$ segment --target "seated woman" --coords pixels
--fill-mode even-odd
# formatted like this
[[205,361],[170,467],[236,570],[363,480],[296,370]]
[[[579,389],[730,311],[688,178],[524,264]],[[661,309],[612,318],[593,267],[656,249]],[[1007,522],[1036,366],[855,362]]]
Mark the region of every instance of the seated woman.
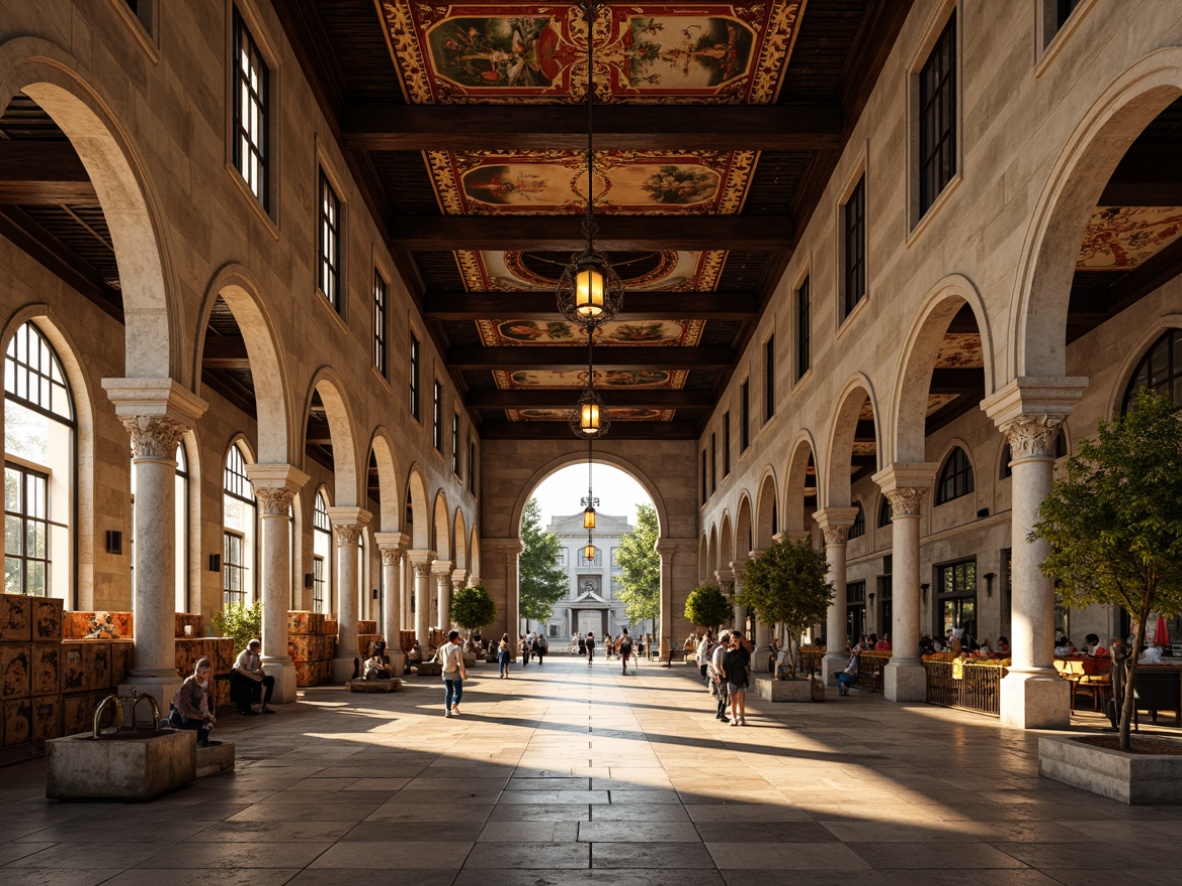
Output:
[[989,659],[995,657],[990,646],[990,641],[986,639],[982,641],[980,646],[971,653],[971,657],[975,659]]
[[1086,636],[1083,652],[1093,658],[1108,656],[1108,650],[1102,646],[1098,634],[1091,633]]
[[1011,653],[1010,645],[1007,636],[1003,635],[998,638],[996,649],[997,655],[1001,657],[1009,657]]
[[206,658],[201,658],[196,662],[193,674],[186,678],[171,700],[168,721],[173,728],[196,730],[198,734],[198,748],[221,743],[209,741],[209,735],[216,723],[216,718],[211,693],[212,669],[210,661]]
[[1069,638],[1065,637],[1061,637],[1056,643],[1053,654],[1057,657],[1064,657],[1076,653],[1076,648]]
[[385,655],[386,647],[384,642],[378,641],[374,644],[373,655],[365,661],[362,671],[364,680],[390,679],[392,675],[389,658]]
[[883,638],[879,639],[874,647],[876,651],[891,651],[892,647],[889,639],[889,635],[884,634]]
[[416,664],[422,661],[422,650],[416,638],[413,638],[410,648],[407,651],[407,659],[408,663]]

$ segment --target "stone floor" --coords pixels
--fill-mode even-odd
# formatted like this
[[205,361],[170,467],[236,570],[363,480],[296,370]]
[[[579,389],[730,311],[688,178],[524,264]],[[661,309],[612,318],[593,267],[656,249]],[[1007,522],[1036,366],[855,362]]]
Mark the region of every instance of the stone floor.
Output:
[[991,718],[919,705],[897,706],[857,692],[819,704],[775,705],[752,701],[746,729],[715,721],[711,701],[688,666],[650,667],[623,678],[617,664],[555,657],[499,680],[491,664],[470,673],[459,720],[442,717],[442,690],[437,678],[410,683],[401,694],[374,695],[315,688],[274,717],[226,717],[218,733],[237,742],[238,772],[212,777],[147,805],[46,802],[43,763],[35,761],[0,769],[0,883],[4,886],[110,884],[413,884],[417,886],[559,886],[608,882],[638,886],[885,884],[1087,884],[1112,881],[1182,885],[1182,871],[1167,848],[1182,839],[1182,807],[1131,808],[1037,777],[1036,736],[1003,728]]

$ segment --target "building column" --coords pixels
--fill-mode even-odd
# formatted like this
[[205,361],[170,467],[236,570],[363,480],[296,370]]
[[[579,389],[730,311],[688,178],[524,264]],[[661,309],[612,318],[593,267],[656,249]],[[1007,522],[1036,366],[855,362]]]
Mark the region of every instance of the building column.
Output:
[[358,507],[339,506],[328,508],[337,541],[337,608],[338,630],[337,652],[333,662],[333,680],[337,683],[342,683],[352,678],[354,671],[354,661],[360,657],[358,637],[359,603],[359,562],[361,533],[371,518],[371,513]]
[[875,474],[873,479],[887,497],[892,509],[892,590],[891,659],[884,671],[884,697],[891,701],[922,701],[926,699],[926,674],[919,654],[920,618],[920,521],[923,497],[931,487],[939,466],[931,463],[892,464]]
[[430,580],[431,566],[434,559],[434,551],[417,550],[409,552],[409,559],[414,575],[414,622],[415,638],[425,654],[429,646],[430,610]]
[[674,623],[673,582],[674,559],[679,547],[676,543],[659,539],[656,545],[656,550],[660,558],[660,605],[659,628],[660,632],[658,640],[668,640],[671,648]]
[[[755,635],[751,640],[754,652],[752,662],[752,671],[762,673],[767,672],[767,655],[758,653],[769,651],[773,627],[762,622],[756,613],[755,622]],[[745,571],[748,564],[757,558],[764,552],[760,548],[748,552],[748,560],[736,561],[730,563],[734,572],[736,585],[736,593],[740,593],[745,581]],[[783,538],[782,533],[772,539],[778,542]]]
[[714,576],[715,581],[723,595],[732,603],[732,620],[731,629],[742,630],[745,611],[736,601],[736,589],[734,572],[729,569],[715,570]]
[[382,610],[383,616],[382,633],[385,640],[393,674],[400,677],[405,671],[405,656],[401,648],[402,615],[403,609],[401,588],[402,556],[411,539],[403,533],[376,532],[374,538],[381,556],[382,568]]
[[175,641],[175,452],[181,439],[208,407],[206,403],[169,379],[103,379],[102,384],[130,438],[136,488],[135,511],[136,536],[134,558],[136,577],[134,597],[134,666],[126,682],[119,687],[119,694],[130,694],[132,688],[153,695],[164,710],[182,681],[177,675]]
[[289,512],[294,496],[309,480],[308,475],[289,464],[247,465],[246,470],[260,508],[262,523],[262,555],[261,572],[262,594],[262,664],[269,675],[275,678],[273,701],[277,703],[295,703],[297,690],[295,668],[288,651],[288,616],[292,587],[290,537],[291,521]]
[[1012,524],[1011,531],[1012,565],[1011,665],[1000,687],[1000,716],[1003,724],[1025,729],[1057,729],[1069,726],[1070,712],[1069,684],[1059,677],[1053,666],[1054,626],[1054,583],[1039,569],[1050,550],[1046,540],[1027,540],[1039,518],[1038,510],[1053,484],[1054,443],[1061,425],[1087,387],[1087,378],[1040,379],[1019,377],[981,406],[1009,440],[1012,458]]
[[435,579],[435,622],[433,626],[439,629],[445,636],[450,627],[450,601],[452,562],[444,560],[435,560],[432,565],[432,569]]
[[823,531],[829,579],[834,587],[834,599],[827,612],[826,631],[826,653],[822,663],[822,674],[826,684],[849,663],[845,654],[846,640],[846,547],[849,529],[857,516],[857,507],[831,507],[814,513],[814,518]]

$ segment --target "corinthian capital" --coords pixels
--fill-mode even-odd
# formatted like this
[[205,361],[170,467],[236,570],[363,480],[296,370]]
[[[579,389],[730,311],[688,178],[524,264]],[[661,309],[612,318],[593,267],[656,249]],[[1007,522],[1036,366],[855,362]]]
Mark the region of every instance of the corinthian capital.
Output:
[[843,546],[847,544],[848,540],[849,526],[843,525],[829,525],[822,528],[826,546]]
[[1001,428],[1009,443],[1013,461],[1031,458],[1053,458],[1055,440],[1065,417],[1061,415],[1033,414],[1023,414],[1004,423]]
[[388,566],[396,564],[401,554],[401,546],[396,545],[380,545],[379,549],[383,566]]
[[342,546],[355,545],[359,544],[363,525],[351,523],[342,524],[339,523],[332,525],[336,536],[338,546]]
[[915,487],[897,487],[884,492],[891,506],[892,518],[900,516],[918,516],[921,512],[922,500],[926,489]]
[[256,487],[254,491],[256,499],[261,506],[263,516],[287,516],[295,494],[293,490],[285,488]]
[[173,417],[162,415],[121,415],[120,419],[130,435],[132,452],[135,458],[156,459],[174,461],[177,447],[183,435],[190,428]]

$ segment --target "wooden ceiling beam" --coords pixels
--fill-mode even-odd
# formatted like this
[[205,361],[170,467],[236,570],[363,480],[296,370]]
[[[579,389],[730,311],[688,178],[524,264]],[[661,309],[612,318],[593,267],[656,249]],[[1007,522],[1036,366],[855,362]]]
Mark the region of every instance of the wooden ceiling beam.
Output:
[[0,204],[49,205],[67,204],[74,205],[95,205],[99,202],[93,185],[85,168],[73,147],[68,141],[23,141],[0,141]]
[[[753,320],[759,317],[759,295],[753,292],[724,293],[627,291],[620,316],[629,319],[662,320],[666,319]],[[560,318],[554,292],[494,292],[428,292],[424,298],[424,315],[429,319],[445,321],[489,319],[549,320]]]
[[[633,440],[657,440],[661,439],[696,440],[700,432],[700,425],[695,421],[643,421],[631,422],[619,421],[613,423],[605,439],[611,441],[628,439]],[[514,440],[573,440],[572,433],[567,423],[559,421],[523,421],[519,422],[499,421],[485,421],[480,428],[480,435],[483,440],[495,439]]]
[[202,351],[202,369],[250,370],[250,362],[244,339],[240,336],[215,335],[207,333]]
[[1098,206],[1182,206],[1182,168],[1177,161],[1182,146],[1175,142],[1135,142],[1127,151],[1110,178],[1098,202]]
[[[462,250],[518,250],[566,252],[580,251],[585,245],[582,216],[503,216],[393,217],[389,219],[390,247],[397,250],[447,251]],[[595,239],[595,246],[608,252],[661,249],[712,250],[740,249],[750,252],[792,248],[794,241],[794,230],[791,218],[786,216],[708,216],[678,217],[646,216],[608,216],[599,218],[599,230]]]
[[984,395],[984,368],[936,368],[933,372],[929,389],[929,393],[934,395],[953,394],[975,394],[979,397]]
[[[554,150],[585,151],[587,142],[587,111],[584,105],[399,105],[345,104],[341,117],[344,147],[364,151],[481,151]],[[762,106],[614,104],[597,106],[594,112],[594,141],[597,150],[668,150],[672,151],[719,150],[806,151],[838,148],[844,128],[841,111],[836,105]]]
[[[577,346],[510,346],[506,347],[452,347],[447,355],[447,366],[453,370],[546,370],[585,369],[587,362],[587,349]],[[595,368],[601,370],[628,370],[652,368],[669,369],[731,369],[736,358],[734,349],[727,347],[600,346],[594,349]]]
[[309,447],[314,446],[321,446],[332,447],[333,443],[331,432],[328,421],[310,416],[306,428],[305,445]]
[[[465,399],[466,405],[473,409],[502,409],[573,408],[580,392],[569,390],[519,390],[470,390]],[[609,408],[695,409],[711,409],[714,405],[714,398],[709,390],[659,390],[613,389],[608,392],[605,388],[603,392]]]

